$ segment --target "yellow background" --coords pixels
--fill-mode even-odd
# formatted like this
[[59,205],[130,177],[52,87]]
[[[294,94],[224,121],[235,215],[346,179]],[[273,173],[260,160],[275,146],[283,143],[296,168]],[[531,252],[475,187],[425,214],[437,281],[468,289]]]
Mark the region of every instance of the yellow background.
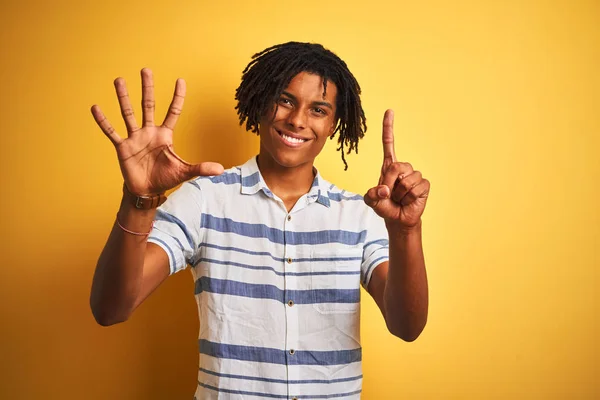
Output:
[[432,192],[424,220],[424,239],[430,284],[430,320],[421,338],[407,344],[389,335],[372,299],[363,295],[364,399],[600,399],[599,303],[600,231],[600,1],[364,1],[287,2],[149,1],[3,1],[0,10],[1,78],[0,111],[1,230],[0,307],[0,399],[191,399],[196,386],[198,325],[191,277],[188,271],[171,278],[124,324],[104,329],[95,324],[87,304],[92,274],[118,206],[122,181],[113,148],[94,123],[88,108],[98,102],[120,133],[124,131],[111,81],[118,76],[126,77],[135,106],[140,101],[139,70],[146,66],[154,69],[158,114],[164,115],[177,77],[187,79],[187,100],[175,136],[176,151],[188,161],[218,161],[229,167],[243,162],[258,150],[256,137],[238,127],[233,99],[242,71],[253,53],[276,43],[292,40],[320,42],[343,57],[360,82],[370,130],[346,172],[331,142],[316,163],[325,177],[358,194],[376,184],[381,161],[380,121],[386,107],[396,110],[396,147],[399,158],[410,162],[432,181]]

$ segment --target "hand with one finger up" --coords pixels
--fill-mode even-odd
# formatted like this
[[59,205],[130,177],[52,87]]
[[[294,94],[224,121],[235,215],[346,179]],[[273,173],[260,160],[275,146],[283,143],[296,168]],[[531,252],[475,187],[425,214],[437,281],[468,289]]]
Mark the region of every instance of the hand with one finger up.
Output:
[[392,110],[387,110],[384,116],[382,137],[384,158],[378,185],[368,190],[364,198],[366,203],[381,217],[388,223],[397,224],[404,229],[411,229],[419,225],[425,208],[430,189],[430,182],[422,176],[421,172],[414,170],[411,164],[397,161],[395,157],[393,123],[394,115]]

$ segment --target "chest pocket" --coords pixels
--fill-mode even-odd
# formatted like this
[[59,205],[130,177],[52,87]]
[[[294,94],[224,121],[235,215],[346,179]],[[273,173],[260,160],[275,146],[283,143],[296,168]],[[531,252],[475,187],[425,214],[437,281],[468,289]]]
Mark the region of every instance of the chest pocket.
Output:
[[311,288],[313,296],[313,307],[322,314],[351,314],[360,311],[360,272],[363,249],[359,248],[335,250],[314,250],[311,254]]

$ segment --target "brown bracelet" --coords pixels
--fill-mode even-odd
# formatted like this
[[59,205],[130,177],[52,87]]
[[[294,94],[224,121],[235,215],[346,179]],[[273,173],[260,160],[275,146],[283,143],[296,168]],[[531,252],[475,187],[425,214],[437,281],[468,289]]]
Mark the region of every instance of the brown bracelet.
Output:
[[123,192],[126,197],[131,204],[137,209],[147,210],[159,207],[161,205],[165,202],[167,198],[164,193],[153,195],[136,195],[130,192],[125,183],[123,185]]

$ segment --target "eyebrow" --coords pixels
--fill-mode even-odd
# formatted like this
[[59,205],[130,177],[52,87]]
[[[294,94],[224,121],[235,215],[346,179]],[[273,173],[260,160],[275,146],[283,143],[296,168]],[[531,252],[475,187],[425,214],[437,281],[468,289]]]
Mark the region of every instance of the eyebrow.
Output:
[[[310,104],[314,106],[319,106],[326,107],[332,110],[333,112],[333,107],[329,102],[319,101],[314,101]],[[297,98],[293,95],[290,93],[286,91],[283,91],[282,94],[290,98],[295,101],[297,101]]]

